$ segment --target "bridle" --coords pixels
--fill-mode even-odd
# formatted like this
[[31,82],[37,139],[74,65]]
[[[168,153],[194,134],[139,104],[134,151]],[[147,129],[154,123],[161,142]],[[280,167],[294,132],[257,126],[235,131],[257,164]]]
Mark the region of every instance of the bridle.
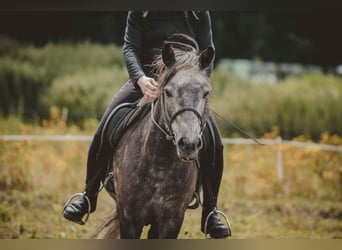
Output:
[[[196,109],[189,107],[185,107],[178,110],[172,115],[168,122],[166,118],[165,117],[166,112],[164,99],[162,94],[160,99],[162,108],[163,108],[164,118],[163,120],[167,123],[163,125],[167,128],[165,129],[155,120],[154,115],[154,105],[157,100],[151,102],[151,118],[153,122],[165,135],[167,140],[172,140],[174,144],[176,144],[175,139],[175,133],[172,128],[172,124],[179,115],[187,111],[193,112],[198,119],[200,123],[200,128],[201,128],[200,132],[200,136],[202,136],[203,131],[205,127],[207,118],[204,117],[206,116],[201,116],[201,115]],[[206,100],[205,107],[207,107],[207,98],[206,97],[205,102]]]

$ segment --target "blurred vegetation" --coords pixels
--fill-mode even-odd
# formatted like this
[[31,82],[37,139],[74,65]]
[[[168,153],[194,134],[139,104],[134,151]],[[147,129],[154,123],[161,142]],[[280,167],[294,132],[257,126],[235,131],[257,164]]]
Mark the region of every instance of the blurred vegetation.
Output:
[[[315,140],[319,140],[320,135],[324,132],[342,135],[342,78],[338,76],[318,74],[303,75],[299,77],[289,77],[280,81],[276,85],[272,85],[265,83],[252,83],[238,78],[225,72],[217,67],[211,79],[214,89],[212,99],[212,103],[215,110],[255,136],[260,136],[269,131],[276,125],[279,129],[279,134],[284,138],[291,138],[302,135]],[[217,118],[224,135],[229,136],[237,132],[232,127],[221,119]]]
[[[100,117],[110,97],[127,78],[127,74],[123,68],[124,64],[122,57],[122,49],[114,45],[103,45],[91,44],[87,42],[76,44],[67,43],[55,44],[50,43],[42,47],[35,47],[31,45],[19,46],[17,42],[6,37],[0,37],[0,108],[2,116],[17,115],[25,119],[42,119],[48,117],[50,106],[57,104],[68,108],[73,111],[69,117],[71,121],[80,123],[82,118],[91,116],[96,117]],[[75,100],[70,101],[70,94],[73,95],[75,90],[83,100],[78,100],[74,94]],[[99,105],[103,108],[99,111]],[[107,90],[112,88],[111,93]],[[93,96],[95,90],[96,96]],[[68,91],[69,97],[66,94]]]
[[[88,118],[99,119],[116,91],[124,84],[128,76],[123,60],[122,49],[115,45],[100,45],[87,42],[75,43],[49,43],[41,47],[36,47],[32,45],[19,45],[16,41],[5,37],[0,37],[0,115],[4,117],[11,116],[17,116],[25,121],[41,124],[43,120],[48,118],[50,108],[54,106],[61,110],[67,110],[67,124],[82,127]],[[212,108],[254,136],[261,136],[265,133],[271,131],[274,126],[279,127],[279,134],[285,138],[291,138],[302,135],[315,140],[319,140],[320,135],[324,132],[342,135],[342,78],[336,76],[319,74],[303,75],[299,77],[288,77],[274,85],[261,82],[255,83],[240,79],[236,76],[229,74],[217,66],[214,71],[211,80],[213,87]],[[217,117],[223,136],[237,136],[237,131]]]
[[[276,161],[278,145],[261,146],[255,145],[226,145],[224,153],[225,165],[217,208],[228,215],[233,228],[233,238],[239,239],[254,238],[342,238],[342,153],[331,152],[310,148],[298,148],[282,145],[284,175],[281,183],[277,178]],[[88,238],[102,220],[110,214],[115,204],[105,191],[101,192],[96,213],[92,214],[86,226],[81,226],[65,220],[61,214],[64,204],[70,196],[84,189],[85,169],[89,142],[66,141],[62,142],[58,141],[54,142],[44,140],[34,141],[9,141],[1,140],[0,148],[0,238],[18,238],[22,239],[37,238],[55,238],[59,239]],[[89,132],[74,126],[66,126],[58,108],[54,107],[50,109],[49,118],[44,121],[42,126],[26,124],[18,118],[12,117],[0,120],[0,128],[4,133],[27,134],[88,134],[96,128],[96,122],[89,126]],[[204,235],[200,231],[201,208],[187,211],[184,223],[179,238],[203,239]],[[323,133],[320,138],[320,144],[342,145],[342,137]],[[265,134],[262,138],[273,138],[279,135],[275,128],[272,132]],[[297,137],[297,141],[309,141],[303,137]]]
[[[276,170],[278,145],[262,146],[255,144],[253,145],[226,145],[225,155],[229,174],[222,179],[231,183],[234,188],[226,191],[238,196],[246,196],[264,198],[280,195],[317,199],[342,200],[342,153],[326,151],[315,148],[298,148],[288,145],[281,146],[283,156],[284,174],[284,180],[280,188]],[[2,140],[0,144],[0,189],[28,191],[39,187],[46,180],[52,189],[54,185],[58,186],[60,182],[68,182],[67,186],[73,186],[81,184],[64,178],[72,166],[84,166],[87,154],[87,143],[81,142],[19,141],[11,141]],[[90,134],[96,129],[97,123],[91,119],[87,120],[87,130],[74,126],[67,126],[63,120],[62,115],[58,108],[52,106],[48,120],[44,120],[42,126],[26,124],[20,119],[12,117],[0,120],[0,128],[3,133],[48,135],[53,134]],[[330,135],[326,132],[321,134],[318,142],[323,144],[342,146],[342,136]],[[271,132],[264,134],[261,138],[274,139],[279,135],[279,131],[276,127]],[[293,141],[313,142],[303,136],[299,136]],[[249,185],[254,182],[252,189]],[[57,168],[50,166],[58,166]]]

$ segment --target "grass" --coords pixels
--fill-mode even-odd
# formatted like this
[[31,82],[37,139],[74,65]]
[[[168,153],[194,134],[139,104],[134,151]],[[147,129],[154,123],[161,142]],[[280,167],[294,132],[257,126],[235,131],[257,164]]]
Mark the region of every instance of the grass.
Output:
[[[297,238],[325,239],[338,238],[342,238],[342,225],[341,218],[342,204],[329,201],[323,201],[310,202],[300,199],[239,199],[237,197],[229,200],[229,206],[222,209],[229,216],[233,234],[233,239],[266,239]],[[40,238],[71,239],[76,238],[87,239],[92,232],[102,219],[110,213],[113,204],[108,195],[101,195],[100,200],[100,205],[96,213],[91,216],[88,222],[85,226],[77,225],[62,218],[61,213],[63,200],[61,196],[59,198],[52,194],[40,192],[32,192],[29,194],[19,193],[15,191],[6,194],[8,202],[13,208],[12,212],[14,215],[10,221],[2,221],[0,234],[1,238],[16,238],[25,239]],[[200,209],[187,211],[182,229],[179,236],[180,239],[203,239],[204,235],[199,231]]]
[[[0,189],[0,238],[6,239],[11,238],[29,239],[36,238],[71,239],[77,238],[86,239],[105,217],[110,214],[114,204],[109,195],[104,191],[100,194],[97,212],[92,214],[87,224],[83,226],[75,224],[64,219],[61,214],[64,204],[71,194],[82,190],[85,173],[86,154],[88,146],[88,142],[1,142],[1,167],[17,169],[26,166],[17,173],[7,173],[7,177],[12,175],[22,179],[8,187]],[[218,208],[229,216],[233,231],[233,238],[237,239],[302,238],[321,238],[325,239],[336,238],[342,238],[342,203],[340,199],[334,199],[328,196],[306,196],[305,192],[313,192],[316,187],[305,187],[303,195],[287,190],[281,192],[272,179],[272,173],[273,169],[269,169],[268,174],[262,175],[264,169],[257,164],[273,165],[273,159],[254,159],[255,150],[241,146],[227,146],[225,154],[226,167],[223,178]],[[201,209],[188,210],[179,237],[183,239],[203,239],[204,235],[200,231],[200,221]],[[260,176],[256,179],[249,176],[248,168],[252,165],[260,169],[250,173],[255,176],[258,171]],[[5,157],[15,157],[8,152],[15,149],[17,157],[9,162]],[[239,161],[239,155],[242,151],[246,155],[245,159]],[[290,181],[285,178],[285,184]],[[266,193],[262,190],[270,189]]]
[[[277,179],[276,162],[277,146],[239,145],[225,145],[225,165],[217,208],[229,216],[234,239],[275,239],[286,238],[325,239],[342,238],[342,154],[307,148],[294,148],[287,146],[282,146],[284,174],[282,182]],[[40,140],[42,141],[0,141],[0,239],[87,239],[95,229],[111,212],[115,204],[105,190],[100,193],[97,211],[91,215],[86,225],[82,226],[65,220],[61,214],[64,204],[71,195],[84,189],[85,170],[89,142],[77,142],[73,141],[55,142]],[[43,127],[25,124],[19,118],[0,119],[0,123],[3,133],[22,134],[92,134],[98,123],[89,120],[86,132],[76,127],[68,127],[61,121],[58,109],[52,108],[50,118],[43,123]],[[187,210],[179,239],[205,239],[200,230],[201,208],[194,210]],[[342,137],[323,133],[320,142],[325,144],[342,145]],[[263,136],[266,138],[272,138],[278,135],[277,128]],[[302,136],[293,140],[305,140]],[[142,234],[146,237],[147,227]]]

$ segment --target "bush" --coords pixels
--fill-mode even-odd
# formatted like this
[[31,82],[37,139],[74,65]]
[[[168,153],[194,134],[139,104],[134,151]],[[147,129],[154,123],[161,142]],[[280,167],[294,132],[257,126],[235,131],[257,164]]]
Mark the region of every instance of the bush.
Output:
[[[100,45],[87,42],[75,43],[48,44],[42,47],[24,46],[6,37],[0,37],[0,115],[6,116],[13,114],[23,118],[38,120],[47,119],[49,115],[49,107],[68,108],[68,121],[75,122],[80,126],[86,118],[99,119],[103,113],[112,96],[128,78],[127,71],[124,64],[121,48],[114,45]],[[261,136],[276,126],[280,129],[280,135],[285,138],[291,138],[301,135],[317,140],[322,133],[327,131],[331,134],[342,134],[342,78],[329,75],[315,74],[296,77],[289,77],[275,85],[263,83],[252,83],[229,74],[220,68],[216,68],[212,74],[211,81],[214,89],[211,101],[214,110],[226,117],[253,136]],[[236,129],[217,118],[223,136],[241,136]]]
[[0,34],[0,57],[13,57],[18,58],[18,55],[19,57],[21,51],[21,47],[19,43],[16,41],[6,36]]
[[33,47],[27,47],[25,52],[30,61],[30,63],[36,67],[43,67],[45,68],[50,79],[79,72],[99,69],[111,67],[117,67],[122,68],[124,65],[122,52],[121,48],[115,45],[106,45],[92,44],[88,42],[81,43],[66,43],[56,44],[50,43],[41,48]]
[[11,221],[12,217],[13,219],[14,213],[13,208],[6,202],[4,203],[0,203],[0,221],[3,222],[7,222]]
[[[318,74],[306,75],[299,77],[290,77],[274,85],[264,83],[252,84],[229,75],[218,68],[212,76],[212,83],[214,90],[214,94],[212,100],[212,104],[215,110],[231,120],[254,136],[261,136],[272,129],[275,126],[279,127],[281,136],[285,138],[291,138],[301,135],[317,140],[323,132],[328,132],[331,134],[342,134],[342,92],[342,79],[334,76]],[[229,125],[225,123],[219,118],[217,118],[223,134],[232,136],[236,131]]]
[[[92,72],[98,76],[97,70],[121,68],[123,72],[124,63],[121,48],[114,45],[108,45],[104,46],[87,42],[74,44],[70,43],[56,44],[51,43],[41,47],[34,47],[30,45],[20,45],[15,41],[5,37],[0,37],[0,114],[7,116],[12,113],[28,119],[39,118],[46,118],[48,115],[49,106],[46,106],[46,98],[43,98],[47,92],[51,93],[50,87],[55,80],[72,75],[83,75],[83,72]],[[96,81],[97,84],[101,85],[101,81]]]
[[41,93],[43,93],[48,83],[45,77],[45,72],[43,68],[34,67],[27,62],[19,62],[9,58],[3,58],[0,62],[0,105],[1,113],[6,116],[10,114],[15,114],[20,116],[31,117],[36,113],[39,113],[40,109],[39,100]]
[[93,118],[100,119],[104,112],[112,97],[127,80],[128,78],[127,72],[119,68],[116,67],[112,68],[108,68],[84,72],[83,73],[79,72],[75,74],[63,76],[55,79],[53,82],[51,87],[43,99],[44,106],[50,106],[55,105],[61,108],[68,108],[68,120],[82,125],[83,121],[88,118]]

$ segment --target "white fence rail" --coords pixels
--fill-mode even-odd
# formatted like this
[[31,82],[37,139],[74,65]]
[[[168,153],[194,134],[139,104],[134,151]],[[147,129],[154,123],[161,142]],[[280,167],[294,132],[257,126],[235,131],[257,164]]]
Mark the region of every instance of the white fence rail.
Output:
[[[277,151],[276,162],[276,166],[278,182],[282,185],[283,175],[283,158],[282,145],[287,145],[295,147],[306,148],[314,148],[326,151],[341,152],[342,152],[342,146],[338,146],[325,144],[314,143],[300,142],[296,141],[284,140],[280,137],[278,137],[274,139],[259,139],[258,142],[259,142],[266,145],[278,145]],[[222,140],[224,144],[236,144],[240,145],[247,144],[256,144],[256,142],[250,139],[238,138],[223,138]]]
[[7,141],[25,141],[29,140],[36,141],[90,141],[92,138],[92,136],[80,135],[0,135],[0,140]]
[[[28,140],[49,141],[90,141],[92,138],[92,136],[84,135],[0,135],[0,140],[7,141],[24,141]],[[284,140],[278,137],[274,139],[258,139],[259,142],[266,145],[271,145],[284,144],[292,146],[297,147],[315,148],[323,150],[328,151],[342,152],[342,146],[338,146],[325,144],[312,143]],[[241,145],[256,144],[256,142],[250,139],[238,138],[223,138],[222,140],[223,144],[239,144]]]
[[[283,156],[282,149],[281,145],[287,145],[295,147],[306,148],[314,148],[326,151],[342,152],[342,146],[329,145],[325,144],[312,143],[284,140],[280,137],[273,139],[258,139],[259,142],[266,145],[278,145],[277,151],[277,155],[276,166],[278,180],[281,185],[283,178]],[[92,138],[92,136],[80,135],[0,135],[0,140],[7,141],[25,141],[29,140],[36,141],[90,141]],[[238,138],[223,138],[222,140],[223,144],[230,144],[245,145],[252,144],[256,145],[256,142],[250,139]]]
[[[309,148],[315,148],[323,150],[328,151],[342,152],[342,146],[338,146],[325,144],[314,143],[302,142],[296,141],[284,140],[280,137],[278,137],[274,139],[258,139],[259,142],[263,144],[268,145],[282,144],[289,145],[294,147]],[[241,144],[239,145],[248,144],[255,144],[257,143],[250,139],[238,138],[223,138],[222,140],[224,144]]]
[[[0,140],[9,141],[23,141],[27,140],[54,141],[90,141],[92,138],[92,136],[84,135],[0,135]],[[259,142],[266,145],[284,144],[296,147],[306,147],[317,148],[323,150],[329,151],[342,152],[342,146],[338,146],[325,144],[312,143],[284,140],[279,137],[273,139],[258,139]],[[222,141],[225,144],[238,144],[242,145],[246,144],[256,144],[256,142],[250,139],[238,138],[223,138]]]

